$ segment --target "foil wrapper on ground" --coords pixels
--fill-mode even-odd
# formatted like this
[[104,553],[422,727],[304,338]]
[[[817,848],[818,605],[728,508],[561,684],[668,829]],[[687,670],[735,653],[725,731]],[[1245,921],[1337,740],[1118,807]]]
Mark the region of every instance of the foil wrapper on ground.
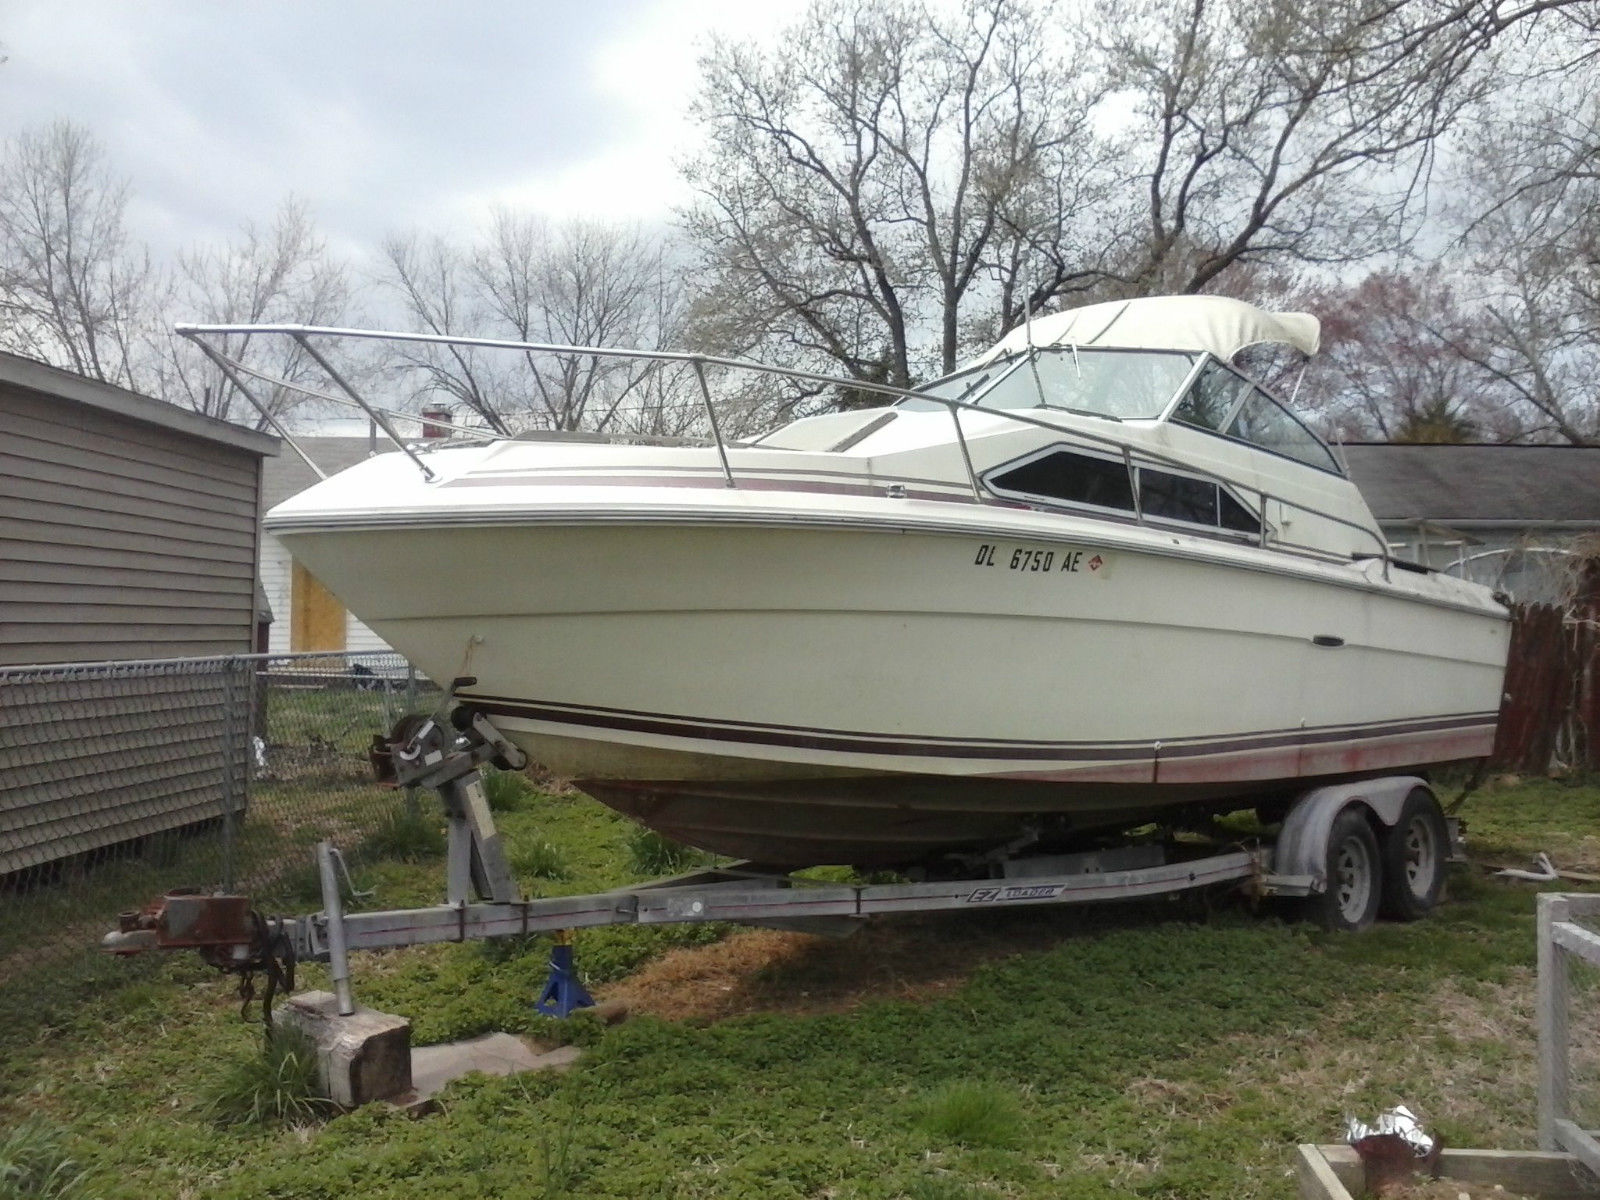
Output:
[[1417,1117],[1406,1106],[1398,1106],[1380,1114],[1370,1126],[1353,1117],[1347,1117],[1347,1142],[1354,1146],[1362,1141],[1375,1136],[1391,1135],[1399,1138],[1410,1147],[1417,1158],[1426,1158],[1435,1148],[1435,1139],[1424,1131]]
[[1379,1195],[1408,1186],[1420,1171],[1436,1177],[1441,1141],[1424,1131],[1415,1115],[1406,1106],[1398,1106],[1380,1114],[1371,1124],[1347,1116],[1346,1137],[1363,1162],[1367,1192]]

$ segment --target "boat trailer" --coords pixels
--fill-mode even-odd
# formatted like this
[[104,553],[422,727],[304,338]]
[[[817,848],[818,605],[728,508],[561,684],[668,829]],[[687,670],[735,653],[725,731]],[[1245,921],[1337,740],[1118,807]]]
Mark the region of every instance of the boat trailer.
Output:
[[193,948],[212,966],[241,976],[240,994],[248,1011],[257,973],[267,976],[262,1016],[270,1027],[273,996],[292,989],[296,962],[328,962],[339,1014],[353,1014],[350,952],[539,934],[555,934],[551,973],[536,1006],[544,1014],[563,1017],[592,1003],[574,971],[571,931],[607,925],[730,922],[835,934],[848,933],[869,917],[897,914],[984,910],[1125,900],[1235,883],[1252,896],[1310,897],[1341,887],[1337,854],[1330,858],[1330,832],[1340,815],[1357,806],[1379,827],[1395,827],[1417,787],[1437,813],[1431,790],[1417,777],[1390,777],[1314,788],[1294,800],[1275,843],[1233,847],[1171,862],[1162,843],[1135,843],[1079,852],[972,860],[972,877],[911,882],[820,884],[744,862],[590,895],[529,899],[520,897],[489,808],[480,770],[486,762],[517,771],[528,764],[525,755],[481,715],[462,705],[448,716],[405,716],[388,737],[375,737],[371,757],[381,781],[397,787],[427,787],[438,792],[448,822],[446,903],[407,909],[347,912],[339,879],[350,880],[340,852],[327,840],[315,846],[323,909],[301,917],[264,916],[244,896],[176,890],[119,919],[119,928],[103,937],[102,949],[118,955]]

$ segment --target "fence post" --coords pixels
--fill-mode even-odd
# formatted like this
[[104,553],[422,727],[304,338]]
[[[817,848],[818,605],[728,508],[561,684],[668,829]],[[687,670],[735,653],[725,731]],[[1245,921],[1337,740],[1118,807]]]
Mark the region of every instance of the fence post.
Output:
[[1537,897],[1537,964],[1536,1011],[1539,1069],[1538,1098],[1538,1137],[1541,1150],[1556,1151],[1562,1148],[1556,1137],[1556,1122],[1567,1115],[1569,1102],[1568,1049],[1568,966],[1565,953],[1553,938],[1554,926],[1569,919],[1570,906],[1566,895],[1542,894]]
[[[414,665],[407,659],[407,666],[404,711],[406,715],[415,711],[417,696],[416,673]],[[420,819],[420,804],[418,796],[418,789],[414,784],[405,788],[405,811],[408,820],[414,823]]]
[[235,885],[235,865],[234,861],[236,785],[235,774],[236,758],[235,731],[236,715],[235,708],[236,700],[235,677],[240,665],[240,659],[228,659],[224,666],[223,680],[224,714],[223,726],[222,817],[222,890],[231,892]]

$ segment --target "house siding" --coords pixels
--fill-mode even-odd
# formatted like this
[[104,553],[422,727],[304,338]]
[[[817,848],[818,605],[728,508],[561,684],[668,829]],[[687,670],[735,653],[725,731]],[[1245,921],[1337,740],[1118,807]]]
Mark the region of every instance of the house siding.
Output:
[[[246,802],[252,669],[249,663],[129,664],[127,660],[202,658],[246,653],[252,649],[256,603],[258,515],[262,455],[272,452],[273,440],[23,359],[0,355],[0,875],[240,811]],[[41,669],[29,664],[98,664],[121,663]]]
[[252,639],[260,455],[0,383],[0,591],[0,665],[213,655],[249,651]]

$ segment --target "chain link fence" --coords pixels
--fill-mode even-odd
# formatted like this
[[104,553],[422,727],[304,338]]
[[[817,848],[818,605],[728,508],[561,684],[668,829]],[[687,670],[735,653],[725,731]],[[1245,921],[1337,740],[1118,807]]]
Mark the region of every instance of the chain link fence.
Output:
[[242,891],[265,905],[297,910],[319,906],[311,848],[328,837],[355,859],[381,857],[419,817],[418,797],[376,785],[366,756],[373,734],[387,731],[404,712],[433,709],[440,693],[398,654],[387,652],[233,657],[0,669],[0,1027],[10,1034],[66,1017],[75,998],[110,978],[126,979],[130,964],[104,958],[93,947],[122,913],[175,886]]

